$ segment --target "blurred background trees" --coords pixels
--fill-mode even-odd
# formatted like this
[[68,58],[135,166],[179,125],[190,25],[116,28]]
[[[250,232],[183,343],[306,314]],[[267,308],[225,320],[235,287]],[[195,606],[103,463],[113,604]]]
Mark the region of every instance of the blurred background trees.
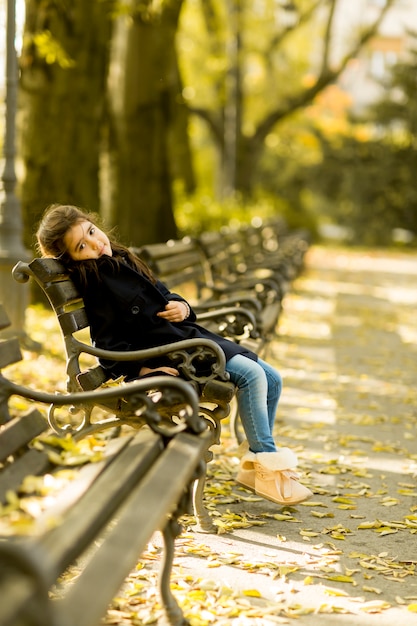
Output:
[[410,31],[411,44],[407,61],[396,63],[382,83],[383,91],[380,99],[367,107],[360,115],[344,114],[349,123],[343,131],[333,135],[328,133],[319,125],[315,125],[315,133],[320,146],[321,162],[305,168],[303,182],[315,193],[315,201],[327,206],[326,214],[336,223],[345,227],[355,243],[368,246],[411,243],[417,232],[417,186],[413,183],[417,166],[417,104],[415,99],[417,72],[417,33]]
[[[417,52],[403,48],[381,75],[372,77],[379,88],[371,106],[354,107],[358,92],[357,67],[392,39],[380,32],[396,5],[417,29],[417,13],[407,5],[408,0],[363,0],[361,10],[352,16],[352,4],[345,0],[77,0],[58,2],[52,0],[27,0],[23,47],[20,57],[19,151],[25,168],[20,187],[27,245],[31,246],[34,227],[45,207],[52,202],[73,203],[101,213],[109,226],[117,225],[121,238],[129,244],[159,241],[241,220],[283,214],[293,224],[303,224],[319,230],[328,225],[343,226],[354,244],[391,244],[393,231],[398,240],[410,239],[417,230],[413,176],[415,160],[415,87]],[[414,39],[403,25],[402,41]]]

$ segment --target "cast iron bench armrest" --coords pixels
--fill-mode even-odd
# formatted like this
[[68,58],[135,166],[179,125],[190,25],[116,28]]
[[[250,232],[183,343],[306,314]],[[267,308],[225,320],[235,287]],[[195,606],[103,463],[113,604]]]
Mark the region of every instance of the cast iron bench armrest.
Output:
[[215,375],[221,379],[226,381],[230,378],[225,370],[225,354],[213,340],[201,338],[195,339],[188,339],[160,346],[140,350],[128,351],[115,351],[103,349],[85,343],[73,337],[71,342],[73,346],[79,354],[84,353],[106,360],[122,361],[129,361],[144,360],[160,356],[167,355],[173,358],[178,358],[186,351],[190,351],[190,358],[203,358],[209,355],[213,356],[215,360],[212,365],[212,375],[201,377],[196,375],[192,370],[184,372],[188,379],[204,382]]
[[[204,422],[198,416],[198,397],[193,387],[183,380],[176,377],[160,375],[107,388],[64,394],[57,393],[53,394],[28,388],[17,384],[7,379],[0,373],[0,402],[7,402],[11,396],[17,396],[31,400],[35,402],[58,407],[83,405],[117,399],[122,399],[128,403],[131,410],[141,412],[142,423],[146,423],[156,432],[160,434],[172,434],[190,428],[196,432],[202,432],[205,428]],[[158,402],[161,397],[154,393],[150,399],[149,393],[157,391],[164,393],[169,393],[172,398],[176,395],[176,406],[181,402],[184,406],[183,421],[169,424],[164,421],[158,413]],[[61,432],[55,429],[57,434],[76,433],[64,428]],[[117,425],[116,420],[109,425]],[[83,437],[87,433],[83,432]]]

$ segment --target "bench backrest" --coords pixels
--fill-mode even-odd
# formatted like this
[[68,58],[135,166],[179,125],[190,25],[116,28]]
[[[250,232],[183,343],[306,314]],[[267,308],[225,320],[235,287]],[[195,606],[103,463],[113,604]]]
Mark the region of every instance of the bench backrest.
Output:
[[[3,377],[0,371],[0,382],[1,386],[0,403],[0,503],[4,503],[9,490],[16,489],[27,474],[36,474],[46,469],[49,465],[48,456],[40,451],[29,447],[29,443],[37,436],[46,430],[48,425],[46,420],[37,409],[32,410],[20,418],[12,418],[9,411],[10,385],[9,381]],[[19,362],[23,358],[17,337],[4,340],[0,340],[0,370],[8,366]],[[2,303],[0,305],[0,331],[10,327],[10,321]],[[13,463],[9,462],[16,457]]]
[[[81,295],[70,278],[65,267],[59,260],[51,258],[36,258],[28,264],[29,271],[41,287],[57,316],[64,336],[88,327],[88,320],[85,312],[83,300]],[[14,270],[15,277],[19,270],[19,267]]]
[[13,270],[13,275],[18,282],[25,282],[30,275],[37,283],[47,297],[52,308],[56,314],[62,334],[67,355],[67,372],[68,376],[67,389],[71,392],[94,389],[100,386],[107,378],[104,369],[98,364],[81,372],[79,360],[79,351],[74,340],[74,333],[84,330],[88,333],[89,324],[82,297],[70,277],[64,265],[56,259],[50,258],[36,258],[28,264],[19,262]]
[[132,248],[132,251],[145,261],[156,276],[162,280],[170,290],[174,291],[178,290],[182,295],[192,302],[196,302],[202,298],[211,285],[212,280],[210,268],[198,243],[190,238],[185,238],[181,240],[170,240],[165,243],[161,243],[145,245],[139,248]]
[[[14,337],[15,338],[1,339],[0,342],[0,377],[2,380],[1,370],[9,365],[14,364],[22,360],[22,355],[18,339]],[[9,397],[6,392],[0,395],[0,425],[8,423],[11,419],[9,411],[8,402]],[[0,302],[0,331],[7,329],[11,323],[3,305]],[[2,461],[2,451],[0,448],[0,464]],[[6,458],[7,454],[3,457]]]
[[239,258],[241,254],[241,243],[240,238],[236,240],[235,236],[229,229],[225,228],[220,231],[212,231],[203,233],[199,236],[198,241],[200,247],[210,268],[211,274],[211,280],[214,285],[217,281],[230,280],[235,276],[238,269],[243,274],[247,265],[239,266]]
[[225,283],[230,284],[244,276],[248,268],[264,262],[268,269],[268,255],[275,254],[281,256],[283,265],[289,260],[293,263],[297,255],[303,255],[307,247],[306,242],[307,233],[292,233],[282,218],[277,218],[268,222],[245,226],[235,229],[226,227],[216,231],[203,232],[195,240],[188,237],[181,240],[172,240],[162,243],[146,245],[132,250],[145,261],[156,275],[172,290],[178,289],[188,299],[197,301],[210,296],[215,287]]

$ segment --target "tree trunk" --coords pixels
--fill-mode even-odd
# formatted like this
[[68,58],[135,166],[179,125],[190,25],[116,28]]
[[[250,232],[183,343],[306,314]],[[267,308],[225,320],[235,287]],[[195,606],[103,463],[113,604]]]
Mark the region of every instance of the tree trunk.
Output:
[[171,90],[170,97],[170,107],[172,111],[172,124],[170,129],[168,138],[169,144],[169,159],[172,179],[182,181],[184,193],[191,194],[196,190],[196,179],[193,165],[192,152],[188,127],[189,123],[189,112],[182,95],[183,84],[177,63],[177,57],[175,61],[176,82],[177,88]]
[[25,32],[25,43],[21,58],[21,148],[25,169],[21,192],[23,213],[26,226],[26,244],[31,245],[34,225],[47,205],[54,202],[73,203],[95,211],[99,211],[99,157],[106,98],[105,92],[108,63],[108,52],[112,23],[110,15],[114,0],[97,1],[73,0],[70,9],[65,9],[65,3],[45,3],[41,0],[27,0]]
[[110,222],[117,226],[121,240],[128,245],[137,245],[169,239],[178,236],[173,213],[172,190],[172,176],[169,164],[169,134],[173,127],[173,94],[177,94],[178,81],[174,42],[182,0],[174,0],[163,5],[158,15],[140,12],[143,2],[137,3],[137,11],[128,17],[122,17],[118,19],[113,42],[109,90],[112,111],[111,162],[115,181],[110,214]]

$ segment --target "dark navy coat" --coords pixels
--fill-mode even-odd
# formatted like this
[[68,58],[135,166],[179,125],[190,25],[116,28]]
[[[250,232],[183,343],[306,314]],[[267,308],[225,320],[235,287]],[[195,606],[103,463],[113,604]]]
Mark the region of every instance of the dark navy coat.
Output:
[[[153,347],[192,338],[205,338],[214,340],[223,350],[227,360],[238,354],[243,354],[253,360],[257,360],[256,354],[237,344],[207,330],[196,323],[196,315],[191,308],[189,318],[179,323],[173,323],[157,316],[158,312],[162,311],[170,300],[186,301],[180,295],[171,292],[160,280],[154,284],[144,275],[125,263],[116,266],[111,257],[102,257],[95,262],[99,268],[100,280],[92,271],[88,273],[87,287],[83,287],[77,279],[77,274],[73,273],[74,281],[78,284],[84,299],[87,316],[90,324],[91,338],[95,346],[110,350],[136,350]],[[166,355],[152,360],[133,362],[102,361],[102,364],[114,379],[123,374],[127,379],[137,378],[141,367],[146,366],[152,368],[163,366],[174,366]],[[84,266],[88,269],[90,261],[83,261]]]

